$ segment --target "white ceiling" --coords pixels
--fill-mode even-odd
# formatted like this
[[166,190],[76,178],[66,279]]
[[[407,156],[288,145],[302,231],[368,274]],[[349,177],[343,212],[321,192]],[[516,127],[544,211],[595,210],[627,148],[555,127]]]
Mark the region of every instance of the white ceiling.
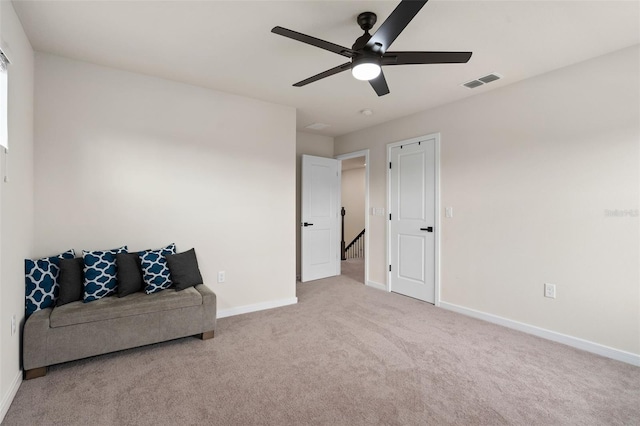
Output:
[[[336,136],[490,90],[581,61],[640,43],[640,9],[638,1],[494,1],[430,0],[392,46],[392,50],[426,50],[473,51],[469,64],[386,66],[385,71],[391,94],[377,97],[368,83],[355,80],[347,71],[301,88],[291,87],[293,83],[345,62],[341,56],[270,33],[271,28],[277,25],[350,47],[362,33],[354,20],[363,10],[378,13],[378,27],[397,5],[398,1],[98,1],[34,1],[14,0],[13,4],[35,50],[155,76],[296,107],[298,130],[306,131],[303,126],[317,122],[330,124],[325,130],[308,132]],[[459,84],[492,72],[503,74],[504,79],[473,90],[462,88]],[[373,110],[375,115],[367,117],[358,113],[365,108]]]

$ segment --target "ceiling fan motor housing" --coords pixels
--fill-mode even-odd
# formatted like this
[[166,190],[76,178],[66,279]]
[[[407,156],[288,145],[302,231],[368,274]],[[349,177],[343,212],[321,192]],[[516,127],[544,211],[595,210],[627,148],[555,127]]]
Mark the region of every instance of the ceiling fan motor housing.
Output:
[[374,26],[377,21],[377,15],[372,12],[364,12],[359,14],[357,18],[357,22],[361,29],[367,32]]
[[365,33],[357,39],[353,45],[352,44],[352,49],[356,51],[361,51],[365,46],[371,37],[369,31],[375,24],[377,20],[376,14],[372,12],[364,12],[359,14],[357,18],[357,23]]
[[365,53],[359,55],[354,57],[352,60],[352,67],[354,67],[360,64],[368,63],[371,64],[376,64],[381,67],[381,57],[378,55],[374,54],[370,54],[365,52]]

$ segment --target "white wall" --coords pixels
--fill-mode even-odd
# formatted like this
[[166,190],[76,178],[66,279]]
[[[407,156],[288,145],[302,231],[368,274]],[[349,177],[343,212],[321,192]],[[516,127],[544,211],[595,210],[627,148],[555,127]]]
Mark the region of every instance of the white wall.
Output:
[[[639,47],[635,46],[464,100],[337,138],[335,144],[336,155],[370,147],[370,200],[372,208],[386,206],[386,144],[426,134],[441,132],[441,205],[454,207],[454,219],[442,219],[441,272],[443,301],[572,336],[640,355],[639,217],[605,217],[605,210],[628,209],[637,211],[639,199],[640,84]],[[386,282],[385,217],[370,216],[370,280]],[[557,299],[543,298],[544,282],[557,284]]]
[[[20,331],[24,313],[24,259],[33,256],[33,217],[34,213],[33,196],[33,92],[34,55],[33,51],[10,2],[0,0],[0,44],[11,62],[9,69],[8,117],[9,139],[9,153],[5,162],[4,154],[0,155],[3,174],[8,171],[9,183],[3,183],[0,176],[0,321],[0,422],[6,413],[21,380],[20,357]],[[18,333],[11,337],[10,319],[15,314],[18,322]]]
[[[37,53],[35,85],[35,115],[36,255],[41,256],[54,254],[67,249],[107,249],[127,244],[131,250],[157,248],[175,241],[180,252],[195,247],[204,281],[217,293],[219,311],[235,312],[252,305],[275,305],[295,302],[295,109],[160,79]],[[217,271],[226,270],[226,283],[216,283]]]
[[344,223],[345,233],[345,241],[348,245],[365,227],[365,202],[366,194],[365,167],[342,171],[341,186],[341,192],[342,206],[346,211]]
[[297,132],[296,137],[296,220],[295,224],[296,228],[296,275],[300,277],[301,265],[301,242],[300,238],[301,208],[301,161],[302,155],[311,155],[329,158],[333,158],[334,138],[321,135],[302,132]]

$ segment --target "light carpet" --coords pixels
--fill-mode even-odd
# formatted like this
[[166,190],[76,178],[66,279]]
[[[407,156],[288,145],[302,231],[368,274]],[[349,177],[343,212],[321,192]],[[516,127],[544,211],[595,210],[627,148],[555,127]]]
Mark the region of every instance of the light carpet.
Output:
[[396,425],[507,425],[632,425],[640,423],[640,368],[618,362],[448,311],[409,298],[372,289],[343,276],[298,285],[298,305],[220,319],[215,339],[207,341],[186,338],[51,367],[46,377],[23,382],[3,423],[7,425]]
[[341,261],[341,274],[356,281],[360,283],[364,283],[365,274],[364,273],[364,258],[352,258]]

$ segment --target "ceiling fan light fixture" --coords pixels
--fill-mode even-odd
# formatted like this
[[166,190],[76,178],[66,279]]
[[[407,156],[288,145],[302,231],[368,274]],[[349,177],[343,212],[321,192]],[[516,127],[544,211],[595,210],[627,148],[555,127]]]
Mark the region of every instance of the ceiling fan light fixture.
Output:
[[376,59],[377,58],[361,58],[353,61],[352,72],[353,77],[359,80],[367,81],[374,79],[380,75],[381,69],[380,65]]
[[[278,26],[272,28],[271,32],[339,55],[350,59],[350,61],[339,65],[293,84],[294,87],[300,87],[351,69],[353,77],[357,79],[368,81],[375,92],[379,97],[390,93],[385,76],[381,69],[381,65],[442,64],[467,63],[471,57],[472,52],[428,51],[388,51],[391,45],[418,13],[428,0],[402,0],[372,36],[369,32],[377,22],[377,15],[372,12],[364,12],[358,15],[357,23],[364,32],[350,48],[311,36]],[[479,80],[480,85],[487,83]]]

